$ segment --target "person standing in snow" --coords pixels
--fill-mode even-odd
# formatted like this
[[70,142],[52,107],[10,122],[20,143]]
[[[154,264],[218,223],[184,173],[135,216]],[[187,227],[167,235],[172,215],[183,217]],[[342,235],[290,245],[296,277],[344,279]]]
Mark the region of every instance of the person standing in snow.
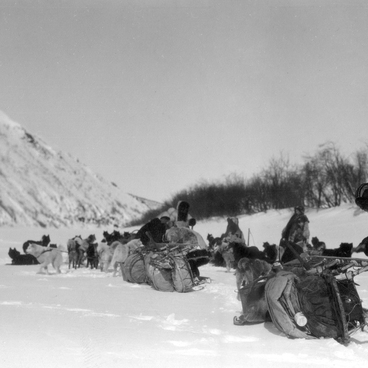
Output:
[[288,222],[286,226],[282,231],[282,240],[291,242],[296,244],[302,247],[305,252],[308,248],[310,234],[309,225],[309,221],[307,217],[304,212],[305,211],[303,206],[298,206],[294,208],[294,213]]
[[225,239],[230,243],[241,243],[245,245],[246,245],[245,239],[244,235],[239,226],[239,219],[236,217],[231,217],[227,219],[228,224],[224,235],[224,239]]

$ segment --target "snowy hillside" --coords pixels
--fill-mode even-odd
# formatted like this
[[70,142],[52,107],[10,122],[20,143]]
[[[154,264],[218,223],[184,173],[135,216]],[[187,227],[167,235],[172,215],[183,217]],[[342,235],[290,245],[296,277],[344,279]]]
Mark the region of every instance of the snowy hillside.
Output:
[[4,114],[0,112],[0,182],[1,186],[0,199],[0,226],[6,225],[47,226],[57,227],[71,225],[79,222],[107,225],[122,225],[151,208],[150,203],[140,200],[129,194],[123,192],[114,184],[94,173],[87,167],[71,156],[54,150],[39,138],[29,133],[18,124],[12,121]]

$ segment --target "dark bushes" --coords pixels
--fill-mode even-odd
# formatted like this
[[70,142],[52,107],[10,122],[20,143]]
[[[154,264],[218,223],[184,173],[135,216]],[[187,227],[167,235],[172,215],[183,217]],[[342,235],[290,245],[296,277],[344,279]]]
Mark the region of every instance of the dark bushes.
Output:
[[276,209],[288,208],[298,205],[317,208],[338,206],[343,203],[353,203],[355,190],[368,176],[368,151],[366,147],[347,157],[343,156],[332,142],[328,142],[318,147],[316,154],[304,157],[304,163],[300,165],[291,165],[288,158],[281,155],[279,159],[271,158],[269,166],[260,173],[247,180],[236,174],[228,176],[224,181],[212,182],[203,181],[179,192],[163,204],[159,209],[147,212],[140,220],[134,222],[130,225],[137,225],[148,221],[170,207],[175,207],[179,200],[187,200],[191,205],[190,214],[199,220],[217,216],[234,216]]

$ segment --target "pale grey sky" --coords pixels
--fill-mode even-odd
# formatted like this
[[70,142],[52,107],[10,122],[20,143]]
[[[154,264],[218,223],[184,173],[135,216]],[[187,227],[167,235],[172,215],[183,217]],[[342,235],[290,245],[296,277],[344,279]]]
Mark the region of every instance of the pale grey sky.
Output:
[[50,0],[28,1],[2,0],[0,4],[0,109],[31,132],[40,136],[52,147],[70,153],[98,173],[118,184],[123,191],[159,201],[203,179],[214,180],[235,172],[249,178],[282,152],[290,156],[291,161],[299,161],[304,154],[315,152],[319,144],[331,140],[345,153],[355,152],[367,142],[368,38],[368,5],[367,1],[293,0],[238,0],[74,0],[56,1]]

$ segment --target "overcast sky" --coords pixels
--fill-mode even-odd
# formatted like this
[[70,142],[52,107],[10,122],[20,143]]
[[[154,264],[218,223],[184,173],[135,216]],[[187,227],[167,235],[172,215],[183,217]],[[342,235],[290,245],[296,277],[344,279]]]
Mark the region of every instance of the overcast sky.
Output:
[[202,180],[218,180],[234,172],[247,178],[262,170],[272,157],[279,157],[282,152],[297,162],[306,154],[313,154],[321,143],[332,140],[342,152],[351,153],[363,147],[367,141],[368,89],[368,7],[367,1],[287,0],[221,0],[124,0],[22,1],[0,0],[0,109],[30,132],[40,136],[52,147],[70,153],[98,173],[117,184],[123,191],[159,201]]

